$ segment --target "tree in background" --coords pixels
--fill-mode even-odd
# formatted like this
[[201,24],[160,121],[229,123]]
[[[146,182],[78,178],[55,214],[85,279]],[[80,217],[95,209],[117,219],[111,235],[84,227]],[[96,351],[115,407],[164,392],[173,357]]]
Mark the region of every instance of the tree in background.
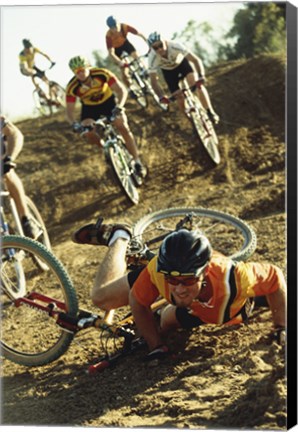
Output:
[[175,32],[173,35],[172,40],[176,40],[184,44],[190,48],[193,52],[203,60],[205,66],[209,66],[214,63],[217,59],[217,52],[219,48],[220,44],[219,43],[214,35],[214,31],[211,25],[207,22],[203,22],[198,24],[195,20],[190,20],[184,30],[179,33]]
[[234,18],[234,24],[225,37],[226,40],[233,39],[232,44],[221,45],[218,51],[218,58],[223,59],[232,60],[240,58],[248,58],[265,53],[271,53],[284,52],[286,48],[286,31],[285,8],[285,3],[262,3],[255,2],[245,4],[244,8],[238,11]]

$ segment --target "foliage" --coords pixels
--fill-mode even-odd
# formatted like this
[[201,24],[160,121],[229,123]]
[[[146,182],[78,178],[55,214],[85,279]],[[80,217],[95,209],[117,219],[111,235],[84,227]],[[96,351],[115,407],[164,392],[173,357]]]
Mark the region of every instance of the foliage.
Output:
[[216,38],[215,38],[213,29],[211,25],[207,22],[203,22],[199,24],[194,20],[190,20],[187,24],[184,30],[180,33],[175,32],[172,39],[182,43],[189,47],[193,52],[203,60],[205,65],[207,66],[211,65],[215,61],[217,57],[216,53],[219,48],[219,44]]
[[230,60],[244,57],[249,58],[264,53],[284,52],[286,48],[286,33],[285,10],[285,3],[263,3],[254,2],[245,4],[244,8],[238,11],[234,18],[234,24],[226,36],[227,44],[220,47],[218,53],[218,57]]

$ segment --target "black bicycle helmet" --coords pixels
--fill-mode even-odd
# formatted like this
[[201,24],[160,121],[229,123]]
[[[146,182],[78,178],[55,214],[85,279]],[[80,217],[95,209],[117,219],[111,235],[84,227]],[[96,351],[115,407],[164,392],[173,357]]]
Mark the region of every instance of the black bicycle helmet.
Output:
[[198,276],[203,270],[210,260],[212,250],[209,241],[199,230],[191,231],[186,229],[182,229],[168,235],[163,241],[160,247],[157,263],[157,271],[167,275],[176,276]]
[[106,23],[109,28],[113,28],[116,27],[117,23],[117,21],[115,17],[113,16],[109,16],[106,21]]
[[22,41],[24,48],[29,48],[33,46],[29,39],[23,39]]

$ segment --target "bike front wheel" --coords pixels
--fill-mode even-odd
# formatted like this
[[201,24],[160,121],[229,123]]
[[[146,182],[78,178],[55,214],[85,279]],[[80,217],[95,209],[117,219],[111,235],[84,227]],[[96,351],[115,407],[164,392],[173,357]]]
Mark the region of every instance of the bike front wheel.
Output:
[[46,116],[51,115],[52,111],[52,107],[49,104],[46,98],[36,89],[33,92],[33,98],[36,110],[43,116]]
[[[16,255],[21,261],[26,281],[26,292],[16,298],[11,296],[7,288],[10,283],[12,291],[15,282],[14,275],[15,258],[13,257],[5,262],[1,269],[1,280],[5,279],[6,283],[1,285],[1,308],[2,312],[1,321],[1,342],[2,354],[8,359],[16,363],[27,366],[39,366],[47,364],[55,360],[65,353],[75,335],[57,325],[54,312],[60,311],[68,314],[73,317],[77,316],[78,306],[76,294],[71,281],[65,269],[57,258],[41,244],[31,239],[19,236],[4,236],[1,247],[1,257],[5,256],[7,250],[13,249]],[[47,273],[37,270],[31,258],[33,254],[49,268]]]
[[129,199],[134,205],[138,204],[139,200],[139,194],[133,177],[132,158],[123,143],[119,140],[117,144],[109,147],[109,158],[111,162],[112,167],[118,181],[121,187]]
[[218,147],[218,138],[213,125],[206,112],[198,103],[195,111],[190,113],[190,117],[194,128],[198,136],[200,141],[213,163],[217,165],[219,164],[221,159]]
[[189,229],[199,229],[207,236],[214,250],[216,250],[236,261],[245,260],[251,256],[256,249],[257,241],[256,235],[254,231],[248,224],[237,217],[220,211],[197,207],[183,207],[181,208],[170,208],[150,213],[139,220],[135,225],[133,229],[133,236],[146,244],[152,252],[157,252],[162,241],[168,234],[183,227]]

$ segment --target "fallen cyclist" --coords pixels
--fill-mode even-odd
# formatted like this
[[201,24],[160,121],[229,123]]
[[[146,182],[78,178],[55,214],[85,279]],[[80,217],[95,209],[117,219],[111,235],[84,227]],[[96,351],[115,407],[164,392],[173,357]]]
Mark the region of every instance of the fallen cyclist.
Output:
[[[131,238],[131,228],[125,224],[103,224],[100,218],[97,223],[83,226],[73,234],[73,241],[80,244],[99,245],[108,246],[108,250],[97,272],[91,296],[93,303],[108,313],[107,320],[112,318],[113,310],[129,304],[139,331],[147,343],[149,349],[148,360],[165,356],[169,351],[163,340],[163,335],[173,328],[191,329],[205,324],[230,325],[244,322],[247,318],[249,299],[265,296],[271,311],[274,329],[271,336],[282,346],[285,342],[286,283],[282,272],[277,266],[268,263],[244,262],[236,262],[212,249],[208,239],[199,230],[191,231],[184,229],[171,233],[163,240],[158,253],[146,266],[126,273],[126,263],[125,259],[127,247]],[[150,306],[161,295],[169,303],[161,312],[159,329]]]

